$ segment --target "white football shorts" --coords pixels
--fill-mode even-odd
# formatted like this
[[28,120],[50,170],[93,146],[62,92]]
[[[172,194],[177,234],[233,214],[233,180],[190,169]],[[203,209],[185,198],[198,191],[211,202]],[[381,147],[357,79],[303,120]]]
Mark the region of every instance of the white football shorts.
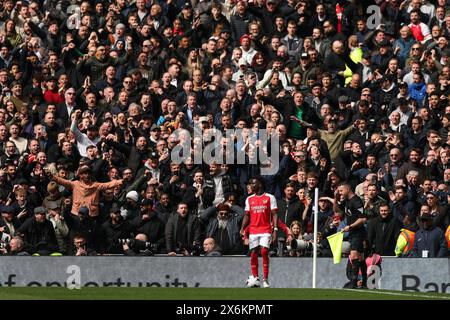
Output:
[[272,238],[271,234],[267,233],[262,233],[264,234],[250,234],[249,237],[249,248],[250,250],[255,248],[259,246],[270,248],[270,246]]

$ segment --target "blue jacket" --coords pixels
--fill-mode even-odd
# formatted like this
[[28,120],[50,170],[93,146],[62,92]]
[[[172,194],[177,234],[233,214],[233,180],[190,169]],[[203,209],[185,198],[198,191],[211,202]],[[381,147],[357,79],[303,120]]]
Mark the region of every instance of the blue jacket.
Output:
[[400,51],[397,55],[400,61],[400,67],[403,67],[409,55],[411,47],[415,43],[415,39],[413,37],[409,37],[406,41],[402,38],[398,38],[393,44],[393,48],[398,47],[396,46],[400,47]]
[[423,101],[426,95],[426,85],[424,82],[420,82],[422,83],[416,84],[414,83],[408,86],[409,93],[411,98],[417,101],[418,103],[419,108],[421,108],[423,103]]
[[411,257],[418,258],[422,258],[422,250],[428,250],[428,258],[444,258],[448,256],[448,251],[444,233],[440,228],[432,226],[432,229],[428,230],[423,229],[422,227],[416,232],[414,241],[413,250]]

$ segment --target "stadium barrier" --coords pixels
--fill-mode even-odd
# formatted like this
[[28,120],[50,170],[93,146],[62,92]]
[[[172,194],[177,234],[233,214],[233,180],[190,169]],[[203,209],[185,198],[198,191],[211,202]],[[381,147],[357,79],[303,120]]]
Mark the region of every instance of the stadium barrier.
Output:
[[[66,287],[73,288],[75,284],[80,287],[104,287],[108,286],[121,287],[244,287],[246,278],[250,273],[250,262],[248,257],[126,257],[120,256],[110,257],[106,256],[98,257],[14,257],[2,256],[0,260],[0,286],[5,287],[34,287],[41,286]],[[385,257],[382,264],[382,273],[369,278],[369,285],[382,289],[406,291],[450,293],[450,259],[404,259]],[[275,288],[310,288],[312,276],[312,258],[275,258],[270,259],[270,276],[271,286]],[[341,288],[347,280],[345,274],[346,260],[335,266],[331,258],[319,258],[317,264],[317,288]],[[260,270],[262,264],[260,259]]]

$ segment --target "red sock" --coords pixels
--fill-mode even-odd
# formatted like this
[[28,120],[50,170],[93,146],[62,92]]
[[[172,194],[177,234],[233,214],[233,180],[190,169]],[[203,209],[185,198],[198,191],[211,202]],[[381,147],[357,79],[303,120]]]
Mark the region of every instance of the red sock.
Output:
[[252,274],[254,277],[258,277],[258,254],[256,250],[252,250],[250,255],[250,259],[251,265]]
[[263,263],[263,269],[264,279],[268,279],[269,269],[269,249],[264,247],[261,248],[261,252]]

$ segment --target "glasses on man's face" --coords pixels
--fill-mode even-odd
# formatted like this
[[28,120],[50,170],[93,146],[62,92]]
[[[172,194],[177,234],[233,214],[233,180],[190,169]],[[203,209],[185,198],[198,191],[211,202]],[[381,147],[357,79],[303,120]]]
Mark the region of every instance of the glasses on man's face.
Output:
[[398,155],[396,154],[390,154],[391,157],[398,157]]
[[124,84],[131,84],[133,82],[131,81],[124,81]]
[[434,197],[432,196],[430,196],[425,198],[428,200],[434,200]]
[[67,95],[73,95],[76,93],[74,92],[66,92]]
[[418,47],[413,47],[412,50],[420,50],[420,48]]

